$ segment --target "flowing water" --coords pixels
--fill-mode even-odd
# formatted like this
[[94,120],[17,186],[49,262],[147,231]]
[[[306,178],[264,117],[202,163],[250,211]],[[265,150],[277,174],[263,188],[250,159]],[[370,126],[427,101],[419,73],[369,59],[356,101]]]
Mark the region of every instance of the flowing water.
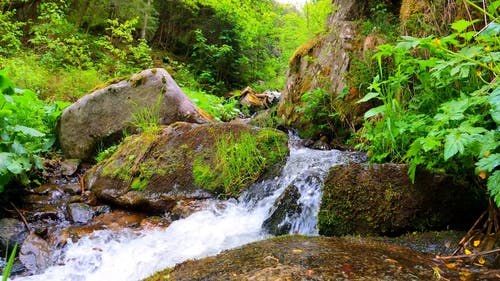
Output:
[[117,233],[105,230],[96,231],[74,243],[70,242],[56,254],[54,264],[39,275],[18,278],[14,280],[50,280],[79,281],[104,280],[108,281],[119,280],[140,280],[163,268],[171,267],[180,262],[190,259],[214,255],[224,250],[269,237],[262,229],[263,222],[269,215],[275,200],[292,182],[300,192],[299,203],[303,205],[302,213],[291,221],[292,227],[290,232],[311,235],[317,234],[316,221],[321,195],[320,185],[329,168],[335,165],[352,161],[358,162],[363,160],[358,154],[334,150],[322,151],[292,146],[289,158],[280,176],[260,182],[250,188],[251,192],[243,195],[237,200],[230,200],[223,203],[215,202],[207,209],[197,212],[186,218],[173,222],[167,229],[144,231],[140,232],[128,230]]

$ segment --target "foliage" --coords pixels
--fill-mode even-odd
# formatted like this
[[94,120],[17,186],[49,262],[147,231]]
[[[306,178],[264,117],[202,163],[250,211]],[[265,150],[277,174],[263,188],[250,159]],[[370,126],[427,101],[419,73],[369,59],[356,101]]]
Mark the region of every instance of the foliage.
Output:
[[303,118],[309,122],[313,124],[319,124],[317,129],[313,129],[313,131],[333,131],[333,122],[338,113],[334,110],[333,103],[335,98],[324,89],[323,88],[319,88],[314,90],[309,91],[303,94],[301,98],[303,106],[301,107],[297,107],[295,111],[303,112]]
[[233,119],[241,114],[241,112],[238,108],[238,101],[235,99],[226,99],[213,95],[208,94],[201,90],[192,90],[188,88],[183,88],[183,90],[192,101],[199,107],[210,114],[215,120],[227,122]]
[[135,112],[132,113],[132,118],[131,125],[139,130],[139,132],[144,132],[155,133],[160,130],[161,112],[161,107],[163,99],[163,95],[159,95],[156,104],[142,108],[136,108]]
[[8,55],[13,54],[20,50],[22,43],[20,39],[24,32],[20,29],[26,24],[22,22],[14,21],[13,17],[14,17],[16,10],[7,11],[0,13],[0,35],[1,33],[0,42],[0,54],[4,54]]
[[7,281],[11,273],[12,268],[15,258],[17,250],[18,244],[16,243],[13,248],[10,255],[7,260],[8,251],[6,251],[6,256],[7,264],[3,269],[2,277],[2,281]]
[[95,158],[96,162],[98,163],[103,161],[110,157],[117,149],[118,146],[117,145],[113,145],[105,149],[102,149],[98,152],[96,157]]
[[40,154],[51,149],[55,141],[54,129],[56,124],[56,120],[65,104],[59,103],[48,104],[41,101],[37,98],[34,92],[15,88],[13,84],[5,75],[5,71],[0,71],[0,192],[2,192],[5,186],[13,180],[17,180],[24,184],[29,183],[28,174],[34,168],[42,169],[41,159]]
[[211,164],[206,162],[203,157],[198,157],[194,159],[193,168],[193,173],[195,184],[205,189],[227,196],[238,196],[244,187],[253,182],[270,166],[285,158],[287,152],[286,147],[281,146],[287,142],[283,140],[284,135],[276,132],[270,129],[263,129],[256,136],[247,132],[242,133],[238,135],[230,133],[225,135],[220,136],[216,144],[216,154],[214,159]]
[[410,177],[414,179],[416,167],[420,166],[464,175],[464,171],[476,171],[480,179],[487,180],[487,188],[500,207],[500,187],[498,183],[500,159],[499,154],[500,133],[499,129],[500,88],[497,80],[500,70],[498,63],[500,55],[498,31],[500,26],[494,21],[481,32],[469,31],[474,22],[463,20],[453,23],[454,33],[442,38],[432,37],[422,38],[404,37],[397,45],[384,45],[379,47],[379,52],[373,56],[378,62],[379,72],[370,86],[371,91],[360,102],[376,99],[382,104],[366,112],[365,117],[367,121],[364,131],[359,133],[358,137],[362,142],[358,147],[368,150],[373,161],[410,161]]
[[6,58],[0,58],[0,65],[15,84],[22,88],[31,89],[38,94],[41,99],[53,99],[61,101],[75,101],[84,95],[88,93],[90,89],[103,82],[104,76],[97,70],[93,68],[87,69],[81,69],[69,66],[63,69],[50,69],[42,63],[39,55],[23,52],[17,55]]

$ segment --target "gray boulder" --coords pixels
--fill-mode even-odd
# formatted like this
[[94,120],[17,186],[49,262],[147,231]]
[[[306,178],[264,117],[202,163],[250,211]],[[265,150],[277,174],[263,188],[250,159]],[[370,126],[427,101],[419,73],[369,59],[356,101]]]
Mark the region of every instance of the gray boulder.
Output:
[[145,70],[126,79],[107,86],[83,97],[64,111],[61,117],[58,130],[59,141],[66,158],[91,159],[99,143],[108,142],[112,139],[118,137],[124,129],[134,129],[131,123],[134,113],[156,106],[161,96],[159,109],[160,119],[160,124],[167,125],[177,121],[184,121],[194,123],[205,123],[210,122],[210,117],[199,109],[185,94],[171,77],[166,70],[159,68]]

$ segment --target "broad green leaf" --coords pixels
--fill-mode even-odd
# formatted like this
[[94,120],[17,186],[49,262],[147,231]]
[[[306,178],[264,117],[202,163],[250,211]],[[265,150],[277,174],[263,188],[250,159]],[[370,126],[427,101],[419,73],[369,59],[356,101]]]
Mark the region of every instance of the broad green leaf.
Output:
[[31,164],[28,158],[26,157],[18,157],[18,158],[10,162],[7,168],[11,173],[16,174],[20,174],[25,171],[29,170],[31,168]]
[[357,101],[356,103],[361,103],[366,102],[380,95],[378,94],[380,93],[375,92],[371,92],[367,94],[363,97],[363,98]]
[[472,25],[473,25],[474,22],[473,21],[469,21],[462,19],[455,22],[451,25],[452,29],[454,29],[457,33],[461,33],[462,32]]
[[465,47],[461,49],[458,53],[468,58],[473,58],[475,57],[482,52],[483,48],[478,46],[472,46],[468,47]]
[[397,44],[396,47],[397,48],[403,48],[401,49],[409,50],[416,47],[420,44],[420,39],[414,37],[408,36],[402,36],[402,38],[406,41],[403,41]]
[[7,170],[7,168],[15,154],[8,152],[0,152],[0,175],[5,174]]
[[500,153],[495,153],[490,155],[479,160],[476,164],[479,170],[487,172],[492,172],[496,167],[500,165]]
[[445,103],[441,105],[441,110],[443,110],[443,114],[447,115],[450,121],[451,120],[461,120],[465,117],[464,114],[465,110],[469,107],[469,104],[468,99],[461,99],[459,100],[453,100]]
[[497,87],[489,96],[489,102],[491,107],[490,112],[491,115],[493,119],[496,123],[498,125],[500,125],[500,87]]
[[28,127],[20,125],[16,125],[12,127],[12,129],[13,131],[22,133],[27,136],[37,137],[41,137],[45,136],[45,134],[33,128]]
[[500,170],[497,170],[488,178],[487,187],[489,191],[491,196],[492,196],[498,207],[500,207]]
[[375,116],[382,113],[386,111],[386,109],[385,105],[381,105],[381,106],[376,107],[369,110],[364,114],[364,118],[367,119],[371,117]]
[[465,150],[466,145],[469,143],[468,135],[464,134],[462,134],[456,131],[452,131],[451,133],[447,135],[445,139],[444,154],[444,159],[445,161],[449,159],[458,153],[463,154]]
[[428,152],[435,149],[436,148],[438,148],[442,145],[440,140],[438,138],[434,137],[425,137],[427,138],[422,138],[422,147],[425,152]]
[[24,146],[16,140],[15,139],[11,146],[12,151],[17,154],[19,155],[26,154],[28,152]]

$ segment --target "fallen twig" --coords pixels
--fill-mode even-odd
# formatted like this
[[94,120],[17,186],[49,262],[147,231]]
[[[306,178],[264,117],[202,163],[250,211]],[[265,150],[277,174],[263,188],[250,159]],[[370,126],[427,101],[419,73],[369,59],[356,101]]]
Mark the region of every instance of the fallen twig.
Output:
[[491,250],[474,253],[461,255],[443,256],[445,257],[437,256],[436,257],[437,259],[446,260],[458,259],[465,258],[472,258],[474,257],[487,255],[495,253],[500,253],[500,248],[492,250]]
[[27,221],[25,217],[17,208],[11,201],[10,203],[15,210],[21,218],[26,227],[30,233],[32,232]]

